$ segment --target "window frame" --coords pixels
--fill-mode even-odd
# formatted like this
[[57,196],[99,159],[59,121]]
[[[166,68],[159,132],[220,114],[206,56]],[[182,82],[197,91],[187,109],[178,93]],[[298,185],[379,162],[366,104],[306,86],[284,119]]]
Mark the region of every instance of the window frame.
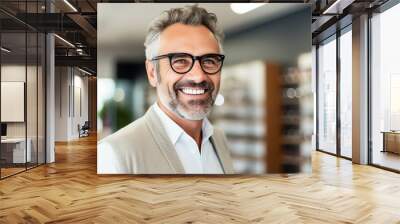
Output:
[[[316,73],[315,71],[316,77],[316,115],[316,151],[325,153],[342,158],[346,159],[351,161],[353,158],[342,155],[341,151],[341,130],[340,107],[341,100],[340,93],[341,70],[340,63],[340,37],[348,32],[352,32],[352,22],[339,29],[334,33],[323,39],[318,41],[316,45],[316,53],[315,57],[316,61]],[[319,133],[320,129],[319,124],[320,111],[319,110],[320,101],[319,90],[318,92],[320,82],[319,67],[319,49],[321,44],[325,44],[331,41],[336,41],[336,62],[335,60],[336,66],[336,152],[334,153],[328,151],[320,148],[319,137]]]

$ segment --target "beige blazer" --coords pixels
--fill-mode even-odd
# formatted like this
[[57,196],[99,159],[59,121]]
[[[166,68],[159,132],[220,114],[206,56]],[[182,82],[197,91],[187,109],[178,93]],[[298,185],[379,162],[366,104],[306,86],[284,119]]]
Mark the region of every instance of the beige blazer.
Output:
[[[184,174],[185,172],[183,167],[172,143],[163,127],[160,119],[152,106],[144,116],[135,121],[111,135],[105,138],[98,143],[97,152],[97,170],[98,174]],[[222,130],[214,128],[214,133],[211,140],[222,167],[225,174],[234,174],[230,152],[227,145],[227,141]]]

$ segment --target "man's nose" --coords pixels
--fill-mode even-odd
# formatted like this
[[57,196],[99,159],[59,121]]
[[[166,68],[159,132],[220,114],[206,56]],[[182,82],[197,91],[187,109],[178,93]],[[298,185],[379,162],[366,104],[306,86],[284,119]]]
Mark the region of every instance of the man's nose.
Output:
[[201,83],[203,81],[208,79],[208,75],[205,73],[204,72],[201,67],[200,62],[199,60],[195,60],[192,69],[185,75],[189,76],[190,79],[197,83]]

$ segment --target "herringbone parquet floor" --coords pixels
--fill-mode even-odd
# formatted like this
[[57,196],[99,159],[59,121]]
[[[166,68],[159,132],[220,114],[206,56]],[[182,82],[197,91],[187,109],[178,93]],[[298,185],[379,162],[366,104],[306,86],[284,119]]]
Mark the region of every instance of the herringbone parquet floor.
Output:
[[0,181],[0,223],[180,223],[372,223],[400,223],[400,175],[368,166],[353,165],[351,162],[318,152],[313,153],[313,174],[254,176],[219,177],[202,177],[198,176],[182,177],[161,176],[156,177],[140,176],[96,176],[96,145],[95,136],[68,144],[58,144],[56,148],[57,163],[40,167]]

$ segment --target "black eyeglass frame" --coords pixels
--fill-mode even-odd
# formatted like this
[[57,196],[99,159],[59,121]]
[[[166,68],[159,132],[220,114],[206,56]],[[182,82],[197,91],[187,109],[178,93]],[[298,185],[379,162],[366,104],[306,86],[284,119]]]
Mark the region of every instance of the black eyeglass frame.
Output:
[[[188,53],[167,53],[169,54],[160,55],[153,58],[149,61],[154,61],[159,60],[164,58],[168,58],[171,69],[175,72],[179,74],[185,74],[191,71],[194,65],[196,60],[198,60],[201,68],[203,72],[209,75],[213,75],[216,74],[221,71],[225,57],[225,55],[221,54],[212,53],[199,56],[194,56]],[[172,61],[173,57],[177,56],[178,55],[188,56],[192,58],[192,63],[189,69],[185,72],[179,72],[174,69],[172,65]],[[212,73],[205,71],[201,62],[203,58],[209,57],[212,56],[216,56],[220,57],[221,64],[218,70],[217,71]]]

